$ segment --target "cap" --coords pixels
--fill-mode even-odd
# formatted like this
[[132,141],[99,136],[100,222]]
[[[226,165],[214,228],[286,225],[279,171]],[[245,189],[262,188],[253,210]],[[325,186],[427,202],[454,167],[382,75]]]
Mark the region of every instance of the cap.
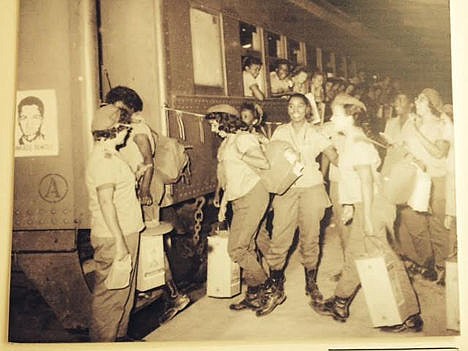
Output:
[[207,114],[214,113],[218,112],[225,113],[239,117],[240,116],[239,112],[235,108],[230,105],[226,104],[218,104],[220,105],[215,105],[210,107],[207,111]]
[[426,96],[429,100],[429,101],[434,108],[441,112],[443,112],[443,102],[439,92],[434,89],[430,88],[426,88],[420,93]]
[[95,112],[91,127],[92,131],[102,130],[106,130],[111,128],[116,125],[119,121],[121,113],[121,110],[117,107],[111,104],[104,106],[100,108]]

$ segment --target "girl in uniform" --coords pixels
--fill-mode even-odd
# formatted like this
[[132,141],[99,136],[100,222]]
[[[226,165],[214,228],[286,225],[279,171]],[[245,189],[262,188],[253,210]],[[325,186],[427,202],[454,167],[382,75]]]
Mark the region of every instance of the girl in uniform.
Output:
[[[316,130],[314,126],[308,122],[311,114],[311,109],[309,101],[303,94],[294,94],[289,97],[288,110],[290,122],[276,128],[271,140],[278,140],[288,142],[295,150],[304,166],[303,174],[283,195],[276,195],[273,201],[273,208],[274,212],[272,237],[269,250],[266,256],[270,271],[270,277],[275,283],[281,293],[281,299],[285,299],[283,283],[286,259],[297,227],[300,229],[299,246],[305,271],[306,283],[306,292],[313,300],[322,298],[316,284],[317,267],[319,256],[319,245],[320,223],[326,208],[331,205],[325,189],[323,177],[316,159],[319,154],[323,152],[333,163],[337,164],[337,154],[330,141]],[[260,314],[270,312],[266,308],[259,311]]]
[[285,299],[280,300],[275,286],[268,277],[257,258],[255,239],[260,221],[264,216],[269,200],[269,194],[255,169],[269,169],[270,165],[261,148],[258,137],[249,132],[249,126],[242,121],[238,111],[230,105],[217,105],[210,108],[206,117],[211,125],[213,131],[223,139],[218,151],[218,182],[224,190],[222,203],[231,202],[232,206],[232,216],[228,246],[228,251],[232,260],[240,265],[243,270],[243,276],[247,286],[246,296],[240,302],[229,306],[234,310],[247,309],[256,310],[260,308],[268,308],[270,312]]
[[[354,260],[360,256],[371,253],[367,251],[377,247],[394,262],[394,271],[403,280],[408,278],[404,266],[397,255],[393,251],[387,241],[386,236],[387,228],[393,228],[395,217],[395,206],[377,192],[379,184],[379,175],[376,168],[380,165],[380,159],[377,151],[366,136],[367,118],[363,109],[359,105],[335,105],[332,121],[338,131],[344,133],[345,139],[338,166],[340,172],[339,193],[340,201],[343,206],[343,219],[344,223],[351,222],[348,241],[346,246],[344,266],[333,296],[327,300],[313,303],[312,306],[319,314],[332,316],[336,320],[344,322],[349,316],[349,306],[359,286],[360,281]],[[420,316],[418,301],[409,281],[408,284],[401,284],[402,295],[409,306],[410,316],[405,322],[400,325],[380,328],[385,331],[399,332],[407,330],[416,331],[422,330],[423,321]]]

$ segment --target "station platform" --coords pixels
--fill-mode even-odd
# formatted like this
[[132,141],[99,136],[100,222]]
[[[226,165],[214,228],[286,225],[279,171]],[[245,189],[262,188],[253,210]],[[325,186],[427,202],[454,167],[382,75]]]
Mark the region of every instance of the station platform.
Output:
[[[286,272],[285,289],[287,300],[270,314],[259,318],[251,311],[230,311],[228,305],[242,298],[242,294],[229,299],[209,297],[205,295],[192,304],[172,320],[147,335],[144,340],[150,342],[179,342],[268,343],[297,342],[302,343],[324,341],[339,338],[343,340],[372,337],[387,343],[390,337],[394,341],[401,339],[429,336],[448,336],[459,335],[456,331],[446,330],[445,287],[416,277],[413,285],[417,292],[425,324],[422,333],[384,333],[377,328],[373,328],[362,289],[357,294],[350,308],[350,318],[344,323],[335,321],[330,317],[318,315],[309,305],[309,299],[304,292],[305,283],[303,267],[300,263],[298,249],[291,256]],[[336,283],[331,277],[339,272],[342,264],[342,254],[336,230],[331,226],[326,231],[321,262],[318,275],[318,284],[325,298],[332,295]]]

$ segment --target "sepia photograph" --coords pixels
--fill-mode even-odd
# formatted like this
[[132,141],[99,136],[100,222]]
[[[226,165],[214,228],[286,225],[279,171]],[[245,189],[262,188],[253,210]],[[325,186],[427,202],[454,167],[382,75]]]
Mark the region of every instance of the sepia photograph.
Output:
[[368,350],[411,350],[398,347],[413,345],[412,350],[457,350],[463,333],[462,221],[460,214],[463,149],[460,76],[456,77],[453,32],[454,0],[17,0],[11,9],[17,13],[11,112],[11,173],[4,201],[11,205],[4,234],[8,241],[6,342],[10,345],[87,345],[92,348],[106,343],[161,348],[179,345],[183,350],[202,343],[212,348],[223,345],[240,350],[285,349],[288,342],[322,350],[347,350],[342,343],[364,343]]

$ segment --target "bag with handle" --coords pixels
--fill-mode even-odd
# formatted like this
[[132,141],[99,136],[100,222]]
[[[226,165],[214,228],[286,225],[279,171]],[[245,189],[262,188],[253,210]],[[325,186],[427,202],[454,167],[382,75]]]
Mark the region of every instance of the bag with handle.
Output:
[[266,189],[271,193],[277,194],[281,195],[287,191],[302,174],[304,165],[298,161],[299,157],[290,144],[284,141],[274,140],[265,145],[265,155],[270,163],[270,169],[264,170],[256,170],[260,177]]
[[239,265],[232,261],[228,253],[228,248],[229,228],[222,228],[218,225],[213,234],[208,237],[208,251],[207,274],[207,295],[211,297],[215,297],[230,298],[240,293],[241,289],[241,270]]
[[180,178],[188,164],[189,158],[185,146],[176,139],[158,134],[154,132],[156,146],[154,159],[156,175],[160,177],[164,184],[175,184]]

